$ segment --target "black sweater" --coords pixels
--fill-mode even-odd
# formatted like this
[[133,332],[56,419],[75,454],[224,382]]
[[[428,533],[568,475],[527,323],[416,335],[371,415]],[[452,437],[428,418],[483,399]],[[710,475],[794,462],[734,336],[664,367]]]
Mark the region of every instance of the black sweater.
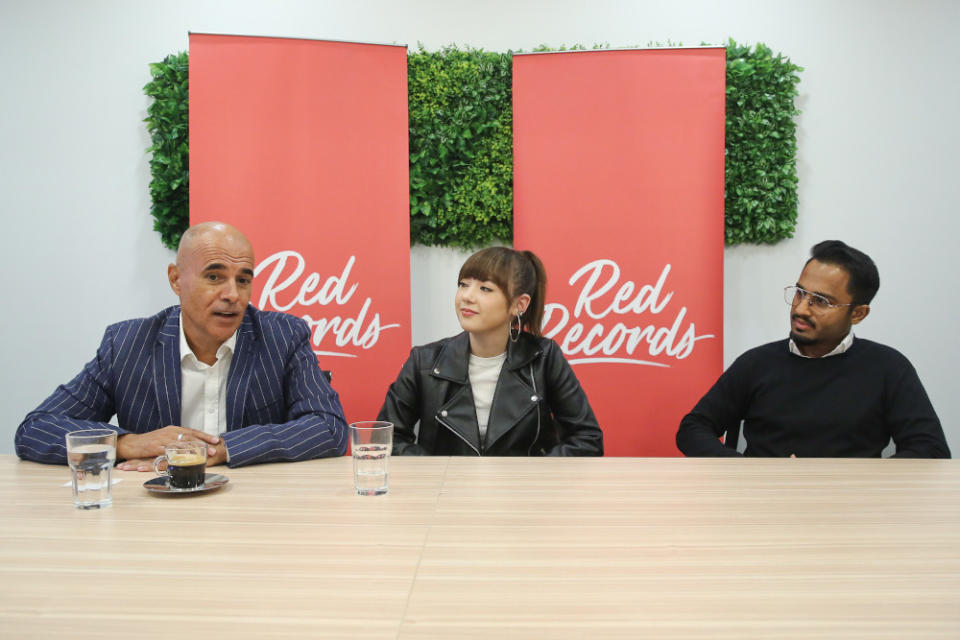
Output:
[[748,350],[731,365],[681,423],[676,439],[679,449],[688,456],[730,456],[739,454],[719,443],[719,436],[742,421],[747,456],[850,457],[878,457],[892,438],[896,446],[896,457],[950,458],[950,453],[938,418],[912,365],[904,356],[892,348],[858,337],[845,353],[825,358],[807,359],[789,352],[787,339]]

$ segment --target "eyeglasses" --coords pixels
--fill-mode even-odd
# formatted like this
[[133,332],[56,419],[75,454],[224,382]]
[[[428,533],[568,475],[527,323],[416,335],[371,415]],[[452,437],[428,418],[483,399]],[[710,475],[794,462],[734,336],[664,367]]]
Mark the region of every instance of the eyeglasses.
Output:
[[784,288],[784,301],[791,306],[800,304],[805,297],[810,307],[816,310],[824,311],[830,309],[841,307],[856,306],[855,303],[838,304],[832,302],[824,296],[811,292],[797,286],[788,286]]

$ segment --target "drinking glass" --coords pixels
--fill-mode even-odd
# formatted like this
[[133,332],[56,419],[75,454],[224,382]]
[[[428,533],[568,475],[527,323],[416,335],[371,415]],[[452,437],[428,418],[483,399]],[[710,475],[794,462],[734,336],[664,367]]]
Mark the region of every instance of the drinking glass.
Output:
[[117,432],[109,429],[93,429],[70,432],[66,434],[66,443],[68,463],[71,469],[74,506],[80,509],[98,509],[112,504],[111,486],[112,482],[111,474],[116,458],[116,448]]
[[349,424],[351,448],[353,460],[354,482],[356,493],[365,496],[386,494],[388,490],[388,466],[392,448],[393,424],[389,422],[377,421],[363,421]]

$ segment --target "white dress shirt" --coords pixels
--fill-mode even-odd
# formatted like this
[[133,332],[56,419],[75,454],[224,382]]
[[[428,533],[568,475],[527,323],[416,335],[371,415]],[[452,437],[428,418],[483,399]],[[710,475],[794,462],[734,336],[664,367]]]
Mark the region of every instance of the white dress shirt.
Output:
[[181,426],[203,431],[208,434],[218,436],[227,431],[226,394],[226,385],[237,337],[236,331],[217,351],[217,361],[212,365],[208,365],[198,360],[186,341],[181,316],[180,329],[181,383]]
[[[852,346],[854,339],[854,335],[851,330],[838,345],[833,350],[821,357],[828,357],[841,354],[848,350]],[[806,358],[811,358],[807,356],[801,353],[792,337],[789,341],[789,349],[791,353]]]

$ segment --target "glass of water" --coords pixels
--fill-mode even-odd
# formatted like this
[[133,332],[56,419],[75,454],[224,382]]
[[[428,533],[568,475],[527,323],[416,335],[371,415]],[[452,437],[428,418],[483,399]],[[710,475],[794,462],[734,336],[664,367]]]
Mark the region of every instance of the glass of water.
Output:
[[389,422],[375,421],[355,422],[349,425],[351,447],[353,460],[354,482],[356,493],[360,495],[382,495],[388,492],[388,466],[392,448],[393,424]]
[[97,509],[108,506],[112,503],[111,488],[111,475],[116,456],[116,448],[117,432],[109,429],[92,429],[66,433],[66,443],[68,462],[71,469],[74,505],[78,509]]

